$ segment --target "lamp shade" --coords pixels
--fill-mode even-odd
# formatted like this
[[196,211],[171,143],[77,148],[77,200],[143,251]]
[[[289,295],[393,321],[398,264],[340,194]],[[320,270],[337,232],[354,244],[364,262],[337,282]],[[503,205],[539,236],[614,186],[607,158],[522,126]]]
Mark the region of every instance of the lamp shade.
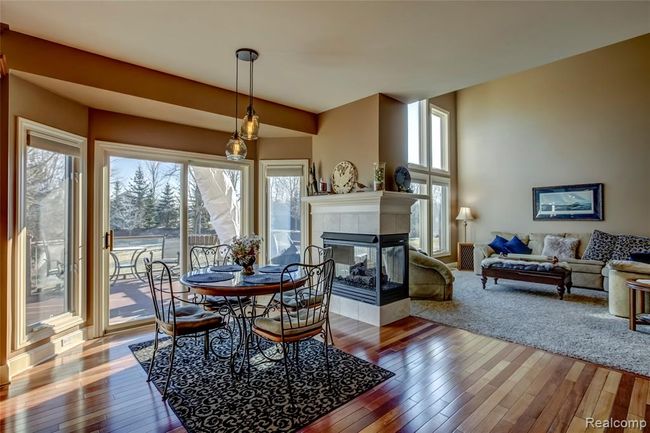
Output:
[[228,160],[241,160],[246,158],[247,154],[247,146],[245,142],[240,138],[237,132],[235,132],[227,144],[225,150],[226,156]]
[[474,218],[471,213],[471,211],[469,207],[461,207],[459,211],[458,215],[455,220],[460,220],[464,221],[473,220]]
[[254,140],[258,138],[259,124],[259,118],[253,109],[249,105],[246,116],[243,119],[241,127],[240,134],[241,138],[248,140]]

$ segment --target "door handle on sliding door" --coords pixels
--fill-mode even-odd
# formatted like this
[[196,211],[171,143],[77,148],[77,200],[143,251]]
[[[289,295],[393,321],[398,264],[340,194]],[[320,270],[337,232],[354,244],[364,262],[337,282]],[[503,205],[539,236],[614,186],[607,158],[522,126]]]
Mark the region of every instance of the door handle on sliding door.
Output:
[[114,250],[113,249],[114,231],[110,230],[104,234],[104,249],[108,249],[110,251]]

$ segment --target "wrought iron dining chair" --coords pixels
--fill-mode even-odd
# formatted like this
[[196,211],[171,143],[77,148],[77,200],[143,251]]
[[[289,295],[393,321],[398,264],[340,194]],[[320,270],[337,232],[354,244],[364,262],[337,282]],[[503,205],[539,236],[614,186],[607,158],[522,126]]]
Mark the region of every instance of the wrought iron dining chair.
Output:
[[[190,250],[190,269],[194,270],[213,266],[234,264],[231,245],[226,244],[210,246],[201,245],[193,246]],[[224,297],[206,296],[201,298],[201,302],[205,303],[207,308],[218,310],[227,302],[234,304],[238,304],[240,300],[236,297]],[[244,298],[241,302],[248,302],[249,298]]]
[[[319,335],[323,336],[324,346],[325,366],[328,383],[331,389],[331,380],[328,349],[328,328],[326,324],[328,320],[330,300],[334,274],[334,262],[331,258],[321,263],[313,265],[307,264],[293,264],[286,267],[282,273],[279,307],[279,315],[258,317],[254,320],[252,331],[258,336],[269,341],[280,345],[283,353],[283,360],[288,390],[292,403],[294,402],[289,367],[288,344],[294,344],[294,350],[298,343]],[[298,268],[292,272],[290,268]]]
[[190,250],[190,268],[193,270],[212,266],[229,264],[233,263],[231,246],[226,244],[225,244],[211,246],[199,245],[192,246]]
[[172,338],[172,343],[167,374],[162,396],[163,400],[166,400],[169,383],[172,375],[177,344],[179,338],[200,335],[204,335],[204,357],[208,358],[210,344],[209,335],[211,331],[225,326],[224,318],[217,312],[206,311],[201,304],[190,301],[177,296],[173,286],[171,270],[167,264],[161,261],[151,261],[145,257],[144,262],[154,308],[155,320],[155,336],[153,353],[147,376],[147,383],[151,380],[152,371],[155,363],[159,337],[160,332]]
[[315,245],[309,245],[304,249],[303,258],[303,262],[307,264],[317,264],[333,258],[333,249],[330,247],[325,247],[325,248]]

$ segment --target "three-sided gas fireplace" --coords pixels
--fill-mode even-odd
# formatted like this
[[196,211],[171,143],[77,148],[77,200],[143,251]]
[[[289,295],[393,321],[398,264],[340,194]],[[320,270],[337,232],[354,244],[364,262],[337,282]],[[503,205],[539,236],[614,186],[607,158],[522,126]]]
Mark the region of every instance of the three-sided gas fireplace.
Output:
[[336,295],[374,305],[385,305],[408,297],[408,234],[392,234],[382,235],[323,232],[322,237],[324,247],[332,248],[335,265],[335,273],[332,293]]

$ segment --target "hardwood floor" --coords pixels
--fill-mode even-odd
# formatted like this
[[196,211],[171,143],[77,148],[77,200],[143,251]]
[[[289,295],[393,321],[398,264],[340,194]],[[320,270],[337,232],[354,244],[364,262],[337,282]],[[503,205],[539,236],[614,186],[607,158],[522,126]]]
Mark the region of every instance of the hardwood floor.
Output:
[[[338,316],[331,323],[338,348],[375,363],[396,373],[394,377],[307,427],[305,432],[427,432],[448,433],[491,432],[495,433],[584,432],[642,432],[631,428],[597,428],[586,424],[587,418],[626,420],[650,419],[650,380],[645,378],[429,322],[418,318],[409,318],[380,329]],[[113,335],[86,343],[83,347],[38,366],[14,379],[11,385],[0,389],[0,432],[61,432],[84,431],[115,432],[185,432],[173,413],[162,401],[155,387],[145,382],[146,375],[127,348],[130,343],[151,339],[152,331],[140,329]]]

